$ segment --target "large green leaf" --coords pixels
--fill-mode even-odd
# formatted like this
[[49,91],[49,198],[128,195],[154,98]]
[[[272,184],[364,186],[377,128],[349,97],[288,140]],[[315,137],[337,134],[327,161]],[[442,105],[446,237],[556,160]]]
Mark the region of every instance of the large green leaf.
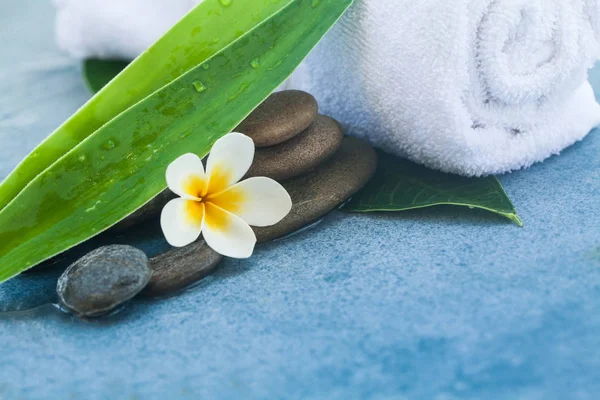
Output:
[[376,174],[366,187],[347,204],[344,210],[359,212],[392,211],[402,211],[440,205],[451,205],[464,206],[486,210],[504,216],[521,226],[522,223],[500,183],[495,177],[475,178],[469,178],[447,174],[429,169],[406,160],[384,153],[380,152],[378,169]]
[[283,82],[348,7],[352,0],[323,0],[318,3],[307,0],[294,0],[264,22],[207,60],[108,122],[36,177],[0,213],[0,281],[4,281],[24,270],[83,241],[108,228],[143,205],[166,187],[164,175],[167,165],[180,155],[191,151],[204,157],[216,139],[229,132]]
[[[125,110],[170,82],[192,68],[200,64],[275,13],[292,4],[297,5],[298,1],[290,0],[248,0],[223,3],[219,0],[204,0],[178,23],[165,35],[133,62],[120,74],[34,150],[0,185],[0,210],[6,206],[31,180],[99,128]],[[348,2],[342,1],[342,6]]]

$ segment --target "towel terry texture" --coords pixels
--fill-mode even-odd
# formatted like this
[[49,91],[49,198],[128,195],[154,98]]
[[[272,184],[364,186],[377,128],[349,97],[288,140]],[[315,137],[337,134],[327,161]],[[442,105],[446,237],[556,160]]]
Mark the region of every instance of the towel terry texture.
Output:
[[[542,160],[583,138],[600,120],[600,110],[587,79],[587,72],[600,54],[600,0],[356,0],[354,5],[287,82],[286,87],[307,90],[318,99],[322,111],[341,120],[351,134],[365,138],[383,149],[443,171],[475,176],[506,172],[525,167]],[[132,57],[141,52],[197,1],[188,0],[143,2],[139,0],[122,0],[107,7],[104,0],[87,0],[84,7],[79,0],[58,0],[59,9],[57,33],[59,44],[75,56]]]

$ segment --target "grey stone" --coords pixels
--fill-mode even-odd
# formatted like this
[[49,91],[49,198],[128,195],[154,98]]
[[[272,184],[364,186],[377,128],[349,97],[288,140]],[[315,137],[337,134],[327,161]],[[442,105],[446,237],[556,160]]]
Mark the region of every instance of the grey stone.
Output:
[[142,251],[131,246],[113,245],[99,248],[86,255],[68,267],[58,280],[57,291],[60,303],[75,314],[82,317],[94,317],[106,314],[139,293],[149,282],[152,272],[148,264],[148,259]]
[[373,148],[367,143],[358,138],[344,138],[340,149],[331,159],[306,175],[283,182],[282,184],[291,196],[293,204],[291,212],[280,222],[274,226],[261,228],[253,228],[259,242],[265,242],[281,237],[298,230],[314,222],[327,213],[333,210],[359,190],[369,181],[375,172],[377,165],[377,155]]
[[217,267],[223,257],[210,248],[203,240],[198,240],[192,244],[182,248],[174,248],[164,253],[150,259],[150,266],[153,271],[152,277],[142,294],[149,296],[164,296],[180,290],[202,279],[212,273]]
[[289,90],[272,94],[241,123],[235,130],[251,137],[254,141],[256,147],[272,146],[288,140],[308,128],[318,114],[318,105],[314,97],[308,93],[296,90]]
[[116,231],[122,231],[144,222],[155,216],[159,215],[166,204],[171,200],[177,197],[175,194],[168,189],[166,189],[158,195],[132,214],[121,221],[112,228]]
[[343,130],[338,122],[327,116],[319,115],[311,125],[306,130],[287,141],[278,145],[256,149],[253,165],[246,176],[265,176],[279,181],[288,179],[305,173],[321,164],[331,157],[340,147],[343,139]]

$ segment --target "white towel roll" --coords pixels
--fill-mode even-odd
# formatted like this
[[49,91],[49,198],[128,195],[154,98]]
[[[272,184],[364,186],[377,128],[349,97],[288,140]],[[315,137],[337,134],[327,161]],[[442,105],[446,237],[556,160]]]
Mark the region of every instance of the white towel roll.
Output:
[[[343,122],[350,134],[363,137],[386,150],[431,167],[454,173],[477,176],[515,170],[542,160],[581,139],[600,122],[600,110],[587,79],[587,71],[600,54],[600,0],[355,0],[355,4],[292,77],[285,86],[306,90],[318,99],[322,110]],[[108,3],[104,0],[55,0],[58,6],[57,35],[59,44],[75,57],[133,58],[154,41],[199,0],[123,0]]]
[[587,79],[587,71],[599,56],[599,0],[358,0],[350,11],[324,40],[287,84],[291,87],[307,90],[316,96],[323,110],[344,122],[351,134],[364,137],[382,148],[436,169],[471,176],[500,173],[525,167],[542,160],[581,139],[600,122],[600,110]]

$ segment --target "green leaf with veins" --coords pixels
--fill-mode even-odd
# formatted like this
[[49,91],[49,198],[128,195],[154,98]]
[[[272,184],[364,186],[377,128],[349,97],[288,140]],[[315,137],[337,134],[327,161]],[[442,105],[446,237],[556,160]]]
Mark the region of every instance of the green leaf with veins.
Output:
[[435,171],[411,162],[380,151],[378,169],[375,175],[365,188],[360,192],[343,208],[347,211],[360,212],[393,211],[402,211],[441,205],[465,206],[471,208],[476,208],[492,212],[507,218],[522,226],[522,222],[515,210],[513,205],[496,177],[470,178]]

